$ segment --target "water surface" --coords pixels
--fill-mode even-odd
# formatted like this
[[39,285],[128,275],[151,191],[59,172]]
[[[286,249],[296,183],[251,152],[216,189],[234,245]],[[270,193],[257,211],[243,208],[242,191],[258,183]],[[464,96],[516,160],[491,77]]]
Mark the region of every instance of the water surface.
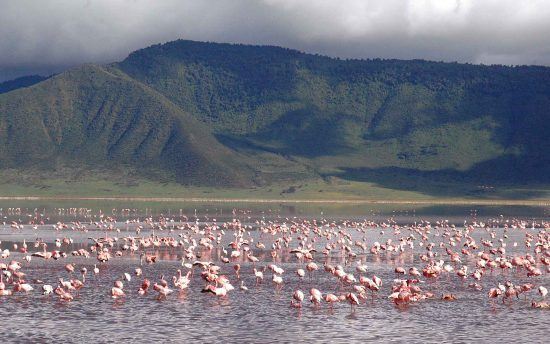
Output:
[[[7,224],[0,226],[0,248],[13,250],[13,244],[29,243],[30,251],[39,250],[31,245],[38,237],[52,245],[56,238],[71,237],[74,243],[60,249],[67,252],[80,248],[88,248],[93,242],[87,238],[106,235],[121,237],[136,235],[136,225],[125,220],[150,217],[156,222],[162,214],[172,220],[164,230],[145,225],[139,235],[148,236],[152,234],[180,238],[183,234],[199,239],[202,234],[176,228],[186,222],[200,226],[238,219],[251,227],[250,236],[266,245],[267,249],[251,249],[260,260],[257,267],[273,263],[285,269],[283,289],[276,291],[268,271],[264,282],[256,286],[251,263],[241,257],[226,265],[219,260],[232,237],[231,229],[226,229],[222,242],[211,250],[200,249],[201,260],[211,260],[222,267],[222,273],[228,276],[236,289],[223,298],[200,292],[205,283],[196,272],[188,289],[170,294],[166,300],[157,300],[155,292],[140,297],[137,293],[142,278],[135,277],[123,287],[128,295],[123,299],[112,299],[109,294],[113,281],[121,279],[124,272],[132,273],[139,264],[139,253],[128,254],[101,264],[95,259],[69,256],[65,259],[44,261],[35,257],[23,266],[28,282],[36,288],[33,292],[0,298],[0,314],[3,318],[2,337],[10,342],[118,342],[123,341],[204,342],[380,342],[439,343],[510,342],[543,343],[549,334],[550,311],[530,308],[531,299],[540,299],[535,290],[508,304],[492,304],[486,295],[489,288],[508,280],[516,284],[529,283],[550,287],[548,272],[538,277],[527,277],[524,271],[497,271],[483,275],[481,292],[468,287],[473,280],[462,281],[454,274],[423,282],[422,288],[437,295],[433,299],[397,308],[388,298],[396,266],[421,268],[424,264],[418,257],[426,250],[417,245],[411,253],[374,255],[357,250],[358,256],[350,260],[335,250],[327,257],[317,252],[314,261],[322,268],[301,281],[295,273],[296,269],[305,266],[285,249],[278,258],[271,258],[269,247],[277,237],[259,233],[256,221],[272,221],[290,226],[292,221],[327,219],[352,234],[354,240],[364,240],[368,244],[399,238],[391,230],[369,229],[364,233],[345,227],[344,219],[405,224],[448,219],[457,226],[480,221],[492,221],[502,224],[515,218],[527,219],[529,224],[526,229],[507,231],[507,256],[527,253],[523,243],[526,233],[535,235],[541,231],[540,227],[531,228],[531,224],[548,221],[548,209],[532,207],[444,207],[369,206],[305,207],[290,205],[164,204],[54,204],[23,204],[3,204],[0,214]],[[294,290],[316,288],[323,292],[342,293],[352,290],[350,286],[341,287],[333,276],[323,271],[322,264],[341,265],[358,278],[355,268],[358,261],[368,266],[367,276],[378,275],[385,283],[376,297],[361,304],[352,312],[348,303],[337,304],[332,311],[325,303],[318,309],[305,301],[302,310],[288,307]],[[101,268],[98,276],[88,273],[84,288],[77,292],[72,302],[61,302],[54,296],[42,296],[37,279],[55,286],[59,277],[70,278],[64,267],[68,263],[74,263],[77,271],[84,266],[91,272],[95,263]],[[163,274],[168,281],[180,268],[183,251],[179,248],[161,247],[147,251],[160,257],[156,264],[142,266],[144,275],[154,283]],[[250,290],[242,291],[233,269],[235,263],[241,263],[241,279]],[[111,216],[113,229],[98,228],[94,223]],[[440,301],[441,294],[453,292],[458,298],[455,302]],[[477,230],[472,234],[476,240],[489,239],[487,231]],[[86,225],[87,231],[69,229],[76,220]],[[432,240],[436,243],[443,241],[442,230],[434,230]],[[463,257],[463,264],[474,267],[476,257]],[[67,223],[68,229],[57,231],[52,226],[58,222]],[[9,259],[22,260],[24,253],[13,252]],[[22,229],[12,229],[11,220],[23,224]],[[496,240],[503,235],[504,229],[498,227]],[[320,251],[325,243],[320,241],[315,243]],[[298,240],[295,235],[290,247],[295,247]],[[436,248],[442,259],[444,250]]]

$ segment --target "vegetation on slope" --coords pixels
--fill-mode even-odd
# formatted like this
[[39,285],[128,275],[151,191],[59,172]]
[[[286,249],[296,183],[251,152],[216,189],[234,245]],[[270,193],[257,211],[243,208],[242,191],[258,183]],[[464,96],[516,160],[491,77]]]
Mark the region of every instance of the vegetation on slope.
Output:
[[333,179],[356,185],[364,183],[387,189],[408,190],[441,197],[446,190],[477,189],[489,190],[496,185],[511,187],[521,184],[546,188],[550,181],[550,144],[546,137],[550,131],[550,68],[490,66],[420,61],[380,60],[340,60],[277,47],[205,43],[180,40],[136,51],[123,61],[107,66],[86,66],[65,72],[35,85],[0,95],[0,162],[3,167],[37,166],[69,166],[75,162],[112,169],[116,166],[127,166],[145,177],[190,184],[226,186],[277,185],[301,185],[303,180],[330,185]]
[[158,173],[184,183],[200,183],[208,180],[211,184],[224,185],[249,185],[253,171],[242,163],[243,159],[217,141],[206,128],[158,93],[114,70],[94,65],[87,65],[61,74],[31,87],[0,95],[0,161],[4,167],[54,166],[59,159],[67,163],[102,165],[106,168],[127,164],[144,171]]
[[200,120],[209,124],[228,145],[242,140],[241,146],[251,146],[285,155],[296,155],[310,160],[319,170],[342,171],[351,168],[376,169],[390,167],[423,171],[430,170],[470,171],[468,177],[484,179],[483,169],[491,167],[490,179],[548,181],[550,173],[549,141],[543,138],[550,132],[550,69],[542,67],[522,67],[488,66],[420,61],[378,60],[343,60],[308,54],[282,48],[177,41],[136,51],[116,66],[124,72],[157,90]]
[[37,75],[31,75],[29,76],[25,76],[17,78],[12,80],[8,80],[0,83],[0,94],[9,92],[17,89],[31,86],[37,83],[47,79],[48,78],[43,76]]

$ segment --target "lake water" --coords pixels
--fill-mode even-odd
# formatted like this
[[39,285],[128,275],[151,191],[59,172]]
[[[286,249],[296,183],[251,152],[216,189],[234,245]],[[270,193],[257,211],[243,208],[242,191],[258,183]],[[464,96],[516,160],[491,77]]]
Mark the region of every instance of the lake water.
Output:
[[[1,339],[8,342],[169,342],[350,342],[467,343],[494,342],[543,343],[549,335],[550,309],[532,309],[530,300],[542,300],[535,289],[541,285],[550,288],[550,276],[537,255],[537,265],[543,272],[542,276],[527,277],[525,270],[514,269],[487,271],[479,283],[483,288],[480,292],[468,286],[474,279],[461,280],[455,273],[443,274],[437,279],[421,278],[421,289],[434,293],[434,298],[397,307],[388,297],[394,279],[403,277],[393,272],[396,266],[421,269],[425,264],[419,257],[427,250],[419,245],[400,254],[385,252],[375,255],[353,246],[356,257],[351,260],[337,248],[325,255],[320,252],[327,242],[337,242],[336,234],[329,240],[317,238],[314,259],[321,269],[301,280],[294,271],[306,266],[288,251],[297,247],[303,232],[292,233],[289,248],[279,249],[277,258],[271,256],[271,246],[281,235],[261,234],[258,222],[288,227],[316,220],[318,227],[350,234],[352,242],[363,241],[369,248],[376,242],[398,241],[411,233],[408,227],[397,232],[365,224],[365,220],[377,223],[397,223],[403,228],[429,220],[434,228],[437,220],[447,219],[458,228],[476,222],[492,223],[495,239],[481,227],[470,232],[482,250],[481,239],[489,240],[498,248],[501,238],[506,245],[506,257],[535,253],[524,245],[526,234],[548,236],[542,224],[550,220],[548,207],[407,206],[401,205],[323,206],[276,204],[167,204],[79,202],[69,203],[33,202],[2,202],[0,214],[5,224],[0,226],[0,249],[10,249],[11,255],[0,262],[21,261],[25,279],[36,290],[0,297]],[[70,256],[70,252],[82,248],[88,249],[94,243],[88,238],[136,236],[136,224],[125,221],[148,218],[154,221],[143,225],[138,236],[147,237],[153,235],[201,240],[205,226],[238,219],[243,225],[250,226],[244,238],[254,241],[250,246],[252,253],[260,260],[254,265],[242,256],[226,264],[219,259],[234,237],[232,228],[226,228],[220,242],[210,250],[200,246],[195,251],[202,261],[213,261],[236,288],[223,298],[201,291],[205,284],[197,267],[188,289],[171,294],[159,301],[154,290],[142,296],[137,293],[144,276],[156,283],[163,276],[170,282],[177,269],[187,270],[181,263],[184,249],[163,246],[145,249],[147,253],[158,257],[156,264],[143,264],[143,276],[137,277],[132,273],[140,264],[139,253],[124,252],[123,257],[114,257],[106,263],[99,263],[93,254],[88,258]],[[361,274],[354,269],[359,262],[367,266],[366,276],[376,275],[383,280],[381,290],[352,310],[347,302],[336,304],[332,310],[324,301],[318,309],[305,300],[301,309],[289,307],[294,290],[302,289],[308,298],[309,288],[340,295],[354,290],[351,285],[343,285],[323,269],[323,264],[340,265],[358,279]],[[43,296],[41,292],[42,284],[57,285],[58,278],[82,278],[78,272],[71,276],[65,269],[66,263],[74,263],[77,272],[83,267],[87,268],[86,282],[70,302],[60,301],[56,295]],[[54,240],[71,237],[73,243],[57,249],[69,253],[68,258],[44,260],[34,256],[29,263],[22,261],[25,254],[14,250],[14,243],[20,247],[25,239],[31,252],[41,251],[33,245],[37,237],[48,244],[48,250],[55,250]],[[510,303],[491,302],[487,296],[488,289],[509,280],[516,285],[532,282],[536,288]],[[266,271],[263,283],[256,285],[252,267],[261,267],[273,263],[284,269],[282,289],[276,290],[271,280],[272,272]],[[435,259],[450,260],[438,243],[448,243],[444,229],[431,228],[428,240],[434,244]],[[124,272],[132,274],[132,280],[124,282],[125,298],[113,299],[109,293],[115,280],[121,280]],[[526,228],[504,230],[504,224],[512,225],[514,218],[525,219]],[[474,271],[476,260],[475,254],[470,256],[461,255],[462,263]],[[111,228],[98,228],[97,222],[108,217]],[[458,300],[444,302],[440,296],[452,292]],[[241,280],[237,279],[233,267],[238,262],[241,266]],[[163,229],[157,227],[161,215],[169,219]],[[67,224],[67,229],[54,230],[53,225],[59,222]],[[358,227],[344,221],[348,219],[364,223]],[[111,250],[116,251],[124,243],[121,238]],[[95,263],[101,269],[98,275],[91,273]],[[181,229],[185,225],[198,226],[199,230]],[[76,220],[87,227],[74,230]],[[239,288],[241,281],[249,288],[246,292]],[[22,228],[14,229],[11,222],[22,224]],[[266,249],[256,248],[256,242],[262,242]]]

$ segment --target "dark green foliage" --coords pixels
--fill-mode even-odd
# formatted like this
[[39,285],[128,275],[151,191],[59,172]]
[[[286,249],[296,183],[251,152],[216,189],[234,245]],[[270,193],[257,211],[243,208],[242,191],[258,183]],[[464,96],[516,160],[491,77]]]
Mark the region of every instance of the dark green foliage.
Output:
[[[378,60],[343,60],[306,54],[284,48],[176,41],[134,52],[117,66],[128,74],[162,93],[185,110],[207,123],[219,134],[238,136],[243,142],[284,154],[299,155],[308,158],[353,155],[343,165],[334,161],[329,164],[331,168],[364,167],[373,168],[392,166],[422,170],[457,169],[464,171],[480,163],[504,157],[513,164],[504,166],[515,173],[501,173],[508,179],[517,178],[548,181],[550,173],[550,144],[546,137],[550,131],[550,68],[490,66],[422,61]],[[327,159],[317,165],[325,166]]]
[[0,83],[0,94],[9,92],[10,91],[25,87],[29,87],[48,78],[43,76],[37,75],[31,75],[29,76],[25,76],[21,77],[11,80],[5,81]]
[[379,60],[341,60],[275,47],[175,41],[136,51],[123,61],[106,67],[86,66],[69,71],[32,86],[0,95],[0,163],[5,166],[47,162],[61,157],[65,160],[99,164],[126,164],[186,183],[218,185],[250,185],[277,179],[277,173],[298,178],[309,173],[376,182],[391,187],[391,180],[491,183],[549,183],[550,175],[550,68],[489,66],[421,61]]
[[35,164],[46,164],[59,157],[80,164],[120,164],[126,164],[138,167],[144,171],[163,171],[180,182],[201,184],[207,181],[216,185],[250,185],[251,171],[236,154],[218,143],[206,128],[158,93],[134,81],[118,71],[92,65],[88,65],[63,73],[37,85],[0,96],[0,160],[5,167],[23,167]]

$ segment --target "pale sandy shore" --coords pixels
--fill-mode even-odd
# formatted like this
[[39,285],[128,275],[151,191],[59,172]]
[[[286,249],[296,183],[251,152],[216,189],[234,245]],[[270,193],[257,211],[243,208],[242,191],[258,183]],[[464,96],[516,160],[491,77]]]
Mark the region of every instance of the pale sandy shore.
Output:
[[500,206],[550,206],[550,200],[489,200],[483,199],[461,200],[444,199],[440,200],[404,200],[400,199],[392,200],[347,199],[267,199],[245,198],[212,198],[156,197],[85,197],[63,196],[0,196],[0,200],[17,200],[38,201],[42,200],[61,201],[127,201],[150,202],[197,202],[220,203],[283,203],[338,204],[400,204],[423,205],[477,205]]

